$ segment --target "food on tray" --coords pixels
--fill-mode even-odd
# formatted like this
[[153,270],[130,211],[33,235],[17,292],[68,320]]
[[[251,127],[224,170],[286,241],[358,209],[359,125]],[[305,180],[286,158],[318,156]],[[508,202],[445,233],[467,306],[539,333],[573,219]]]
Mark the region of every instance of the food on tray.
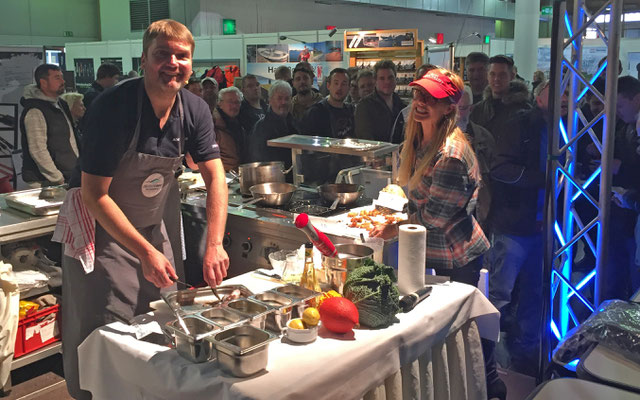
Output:
[[350,219],[348,223],[348,227],[365,229],[368,231],[372,231],[376,226],[393,224],[403,220],[402,216],[389,214],[385,215],[381,210],[374,208],[369,210],[365,209],[358,212],[349,212],[347,215]]
[[393,268],[386,265],[377,263],[370,259],[366,259],[363,266],[354,269],[349,275],[344,285],[343,292],[346,298],[354,303],[359,313],[359,323],[370,328],[383,328],[399,321],[395,316],[400,311],[399,300],[399,293],[396,284],[397,280]]
[[302,318],[302,320],[306,326],[311,326],[309,327],[317,326],[320,319],[320,315],[318,310],[316,308],[312,307],[308,307],[303,313]]
[[302,319],[298,318],[291,320],[288,325],[290,328],[295,329],[307,329]]
[[320,318],[324,326],[330,331],[337,333],[346,333],[351,331],[358,323],[359,317],[358,310],[354,304],[346,298],[340,297],[333,297],[328,299],[327,299],[319,306]]
[[380,191],[382,192],[389,193],[406,199],[407,198],[405,193],[403,189],[398,185],[394,184],[389,184]]

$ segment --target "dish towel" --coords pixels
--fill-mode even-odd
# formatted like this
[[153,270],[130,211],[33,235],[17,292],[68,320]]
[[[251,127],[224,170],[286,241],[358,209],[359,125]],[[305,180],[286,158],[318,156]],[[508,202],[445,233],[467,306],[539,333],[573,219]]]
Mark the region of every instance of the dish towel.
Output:
[[64,254],[80,261],[86,274],[93,272],[94,267],[95,257],[95,219],[91,214],[84,204],[81,193],[80,188],[73,188],[68,191],[59,213],[58,218],[52,239],[53,241],[65,244],[64,249]]

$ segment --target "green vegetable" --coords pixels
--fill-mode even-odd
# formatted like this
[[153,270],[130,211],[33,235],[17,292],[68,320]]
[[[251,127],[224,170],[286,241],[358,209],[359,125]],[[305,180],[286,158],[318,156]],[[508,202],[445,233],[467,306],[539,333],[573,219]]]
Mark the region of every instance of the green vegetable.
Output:
[[368,258],[362,266],[351,271],[343,288],[344,296],[355,304],[359,313],[359,324],[371,328],[383,328],[399,321],[395,316],[400,311],[399,302],[399,293],[396,284],[397,280],[393,268],[385,265],[376,263]]

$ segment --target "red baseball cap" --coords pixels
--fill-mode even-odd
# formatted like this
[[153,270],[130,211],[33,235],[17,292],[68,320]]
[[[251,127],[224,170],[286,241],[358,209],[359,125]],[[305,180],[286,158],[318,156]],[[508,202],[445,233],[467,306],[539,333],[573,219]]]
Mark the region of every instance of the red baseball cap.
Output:
[[432,96],[437,99],[450,98],[453,103],[457,103],[460,99],[463,93],[451,80],[448,76],[435,69],[428,72],[421,78],[409,83],[409,86],[419,86],[423,88]]

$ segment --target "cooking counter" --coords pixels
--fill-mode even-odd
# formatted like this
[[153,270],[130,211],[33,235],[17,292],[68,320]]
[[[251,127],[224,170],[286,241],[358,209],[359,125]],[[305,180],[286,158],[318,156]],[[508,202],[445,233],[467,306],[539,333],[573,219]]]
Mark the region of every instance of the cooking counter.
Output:
[[57,215],[43,216],[36,216],[11,208],[6,205],[5,198],[7,194],[2,194],[0,197],[0,245],[12,242],[30,239],[52,233],[55,227],[57,219]]
[[[229,187],[229,204],[225,236],[223,244],[230,258],[230,266],[229,273],[231,277],[262,267],[269,268],[268,254],[279,249],[293,249],[299,247],[309,240],[304,233],[295,227],[294,222],[295,214],[284,208],[268,208],[255,205],[239,206],[251,199],[240,194],[238,183],[232,183]],[[182,208],[187,258],[186,264],[187,278],[193,277],[196,281],[201,273],[206,237],[206,192],[191,192],[182,201]],[[352,243],[360,233],[350,232],[346,225],[326,233],[335,244]],[[291,202],[314,203],[318,197],[315,189],[301,187],[294,195]],[[370,199],[361,199],[352,206],[359,207],[371,204]],[[346,207],[335,211],[332,215],[349,212]]]

